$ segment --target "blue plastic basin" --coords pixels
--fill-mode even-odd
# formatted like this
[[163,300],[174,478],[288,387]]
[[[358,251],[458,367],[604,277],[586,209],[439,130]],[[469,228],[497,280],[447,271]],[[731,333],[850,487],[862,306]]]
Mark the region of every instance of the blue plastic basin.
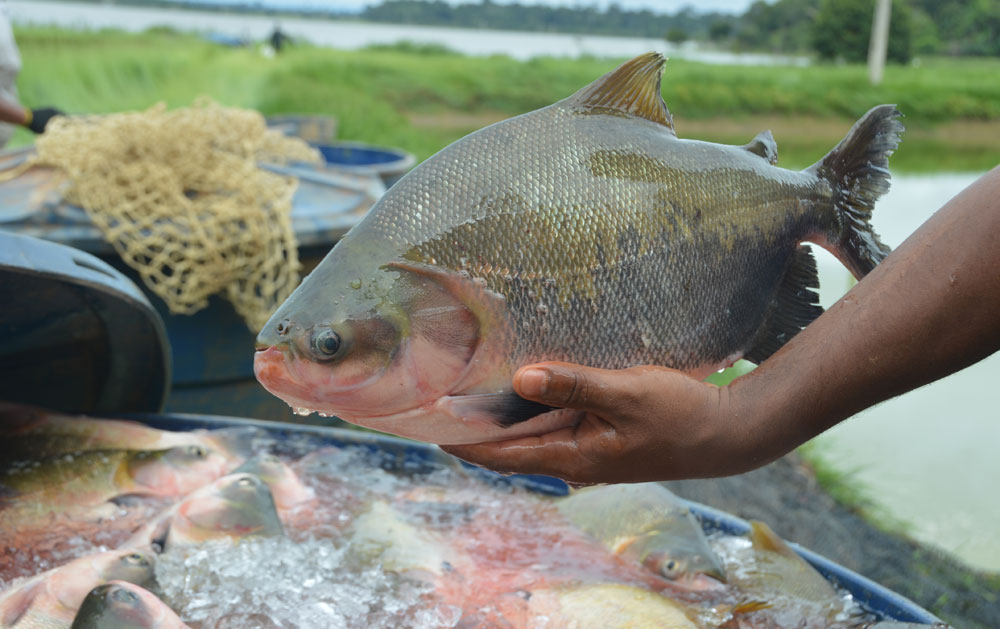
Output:
[[373,173],[381,177],[386,187],[390,187],[411,169],[416,163],[415,156],[401,149],[375,146],[353,142],[338,142],[336,143],[315,145],[329,165],[350,170]]
[[[230,426],[254,426],[268,431],[278,443],[294,441],[298,447],[305,440],[314,440],[316,446],[356,446],[388,455],[386,468],[417,472],[442,455],[437,447],[390,436],[345,429],[310,426],[217,416],[173,414],[147,415],[128,415],[128,417],[160,429],[179,430],[209,429]],[[832,583],[850,592],[856,601],[881,619],[923,624],[934,624],[942,621],[910,600],[813,552],[791,543],[792,547]],[[493,482],[508,482],[535,492],[553,496],[567,495],[569,487],[561,481],[551,477],[528,475],[503,476],[466,464],[473,473]],[[750,529],[749,523],[732,515],[701,504],[688,502],[706,532],[719,531],[734,535],[745,535]]]

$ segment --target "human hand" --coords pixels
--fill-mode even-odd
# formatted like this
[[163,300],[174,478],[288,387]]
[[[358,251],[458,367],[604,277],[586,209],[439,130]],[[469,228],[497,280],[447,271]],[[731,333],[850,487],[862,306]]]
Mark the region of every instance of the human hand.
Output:
[[715,476],[744,472],[763,463],[751,460],[754,450],[750,431],[734,411],[731,389],[701,382],[678,371],[658,366],[644,366],[621,370],[607,370],[554,362],[525,366],[514,375],[514,388],[521,397],[548,405],[575,410],[580,418],[575,425],[543,435],[482,444],[441,446],[443,450],[464,460],[506,473],[528,473],[554,476],[572,483],[634,482]]
[[29,114],[24,125],[30,130],[37,134],[43,133],[47,125],[51,119],[57,116],[66,115],[61,110],[50,107],[44,107],[35,109],[28,110]]

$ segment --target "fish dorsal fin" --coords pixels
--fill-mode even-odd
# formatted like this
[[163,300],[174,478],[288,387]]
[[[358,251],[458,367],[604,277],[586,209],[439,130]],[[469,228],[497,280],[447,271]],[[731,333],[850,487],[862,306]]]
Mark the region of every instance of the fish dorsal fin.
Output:
[[578,91],[564,102],[580,108],[612,111],[643,118],[663,125],[675,133],[671,115],[660,93],[660,79],[666,59],[659,53],[651,52],[635,58]]
[[772,165],[776,164],[777,160],[777,145],[769,129],[761,132],[756,136],[747,144],[743,146],[744,149],[766,159]]

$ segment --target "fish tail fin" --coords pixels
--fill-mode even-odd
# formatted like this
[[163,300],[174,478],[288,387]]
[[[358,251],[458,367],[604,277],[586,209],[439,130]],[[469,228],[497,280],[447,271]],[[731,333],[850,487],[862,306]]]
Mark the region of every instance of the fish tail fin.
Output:
[[896,149],[900,141],[900,135],[904,128],[899,119],[901,115],[895,105],[880,105],[872,109],[856,122],[844,139],[821,160],[808,169],[831,183],[834,190],[834,210],[837,214],[841,233],[829,235],[829,247],[859,280],[884,259],[890,250],[879,238],[869,223],[876,200],[889,189],[890,177],[888,158]]

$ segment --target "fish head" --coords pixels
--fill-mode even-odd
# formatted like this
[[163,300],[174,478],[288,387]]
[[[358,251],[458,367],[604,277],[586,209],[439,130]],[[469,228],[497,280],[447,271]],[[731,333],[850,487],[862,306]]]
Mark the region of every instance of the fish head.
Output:
[[96,587],[87,594],[74,619],[71,629],[158,629],[179,628],[184,626],[172,611],[157,597],[145,589],[124,581],[114,581]]
[[365,274],[353,258],[366,256],[346,240],[340,242],[269,320],[258,336],[254,372],[263,386],[301,412],[317,411],[360,424],[404,435],[413,434],[403,425],[386,425],[378,419],[395,418],[433,403],[456,389],[483,355],[481,341],[493,327],[489,322],[498,309],[488,310],[495,301],[478,299],[488,291],[466,276],[437,269],[427,264],[400,260],[386,263]]
[[132,453],[127,464],[127,471],[134,484],[146,492],[161,495],[184,495],[220,477],[226,473],[229,463],[227,458],[221,454],[204,446],[191,444],[160,450],[139,450]]
[[145,586],[154,582],[155,578],[155,555],[152,551],[131,549],[120,551],[113,551],[101,573],[102,578],[107,581],[116,580],[126,581],[141,586]]
[[723,565],[711,548],[693,515],[687,508],[668,513],[656,529],[633,540],[626,551],[655,574],[683,588],[698,591],[718,588],[727,581],[727,576]]
[[155,579],[154,567],[155,563],[155,556],[151,551],[131,549],[125,549],[105,552],[83,557],[57,569],[48,576],[48,591],[53,594],[63,608],[74,611],[92,587],[116,579],[142,585],[152,584]]
[[282,509],[289,509],[315,498],[315,491],[304,484],[290,467],[278,457],[270,454],[260,454],[249,459],[233,472],[252,474],[267,484],[278,507]]
[[197,543],[211,539],[282,535],[283,530],[271,493],[266,484],[254,475],[246,473],[229,474],[191,495],[180,504],[171,522],[165,545],[167,547]]

